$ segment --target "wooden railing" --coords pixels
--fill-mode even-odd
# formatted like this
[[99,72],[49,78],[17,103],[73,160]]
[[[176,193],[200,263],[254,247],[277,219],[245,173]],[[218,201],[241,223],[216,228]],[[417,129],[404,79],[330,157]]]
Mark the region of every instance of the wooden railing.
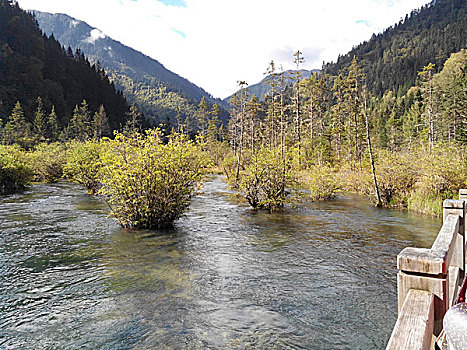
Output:
[[443,205],[443,225],[431,249],[417,248],[404,248],[397,258],[397,266],[399,270],[397,278],[398,294],[398,318],[386,349],[395,350],[433,349],[434,339],[442,331],[442,322],[444,315],[456,298],[459,286],[465,276],[465,225],[467,190],[459,190],[459,200],[444,200]]

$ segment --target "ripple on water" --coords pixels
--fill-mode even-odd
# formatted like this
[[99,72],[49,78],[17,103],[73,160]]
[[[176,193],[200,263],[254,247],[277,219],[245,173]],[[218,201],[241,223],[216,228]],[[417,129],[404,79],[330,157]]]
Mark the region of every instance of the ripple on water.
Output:
[[33,186],[23,194],[5,197],[0,202],[0,347],[10,348],[125,349],[129,348],[174,349],[312,349],[384,348],[396,318],[396,281],[395,256],[406,245],[429,247],[439,227],[438,221],[394,211],[378,210],[358,197],[325,203],[311,203],[299,209],[270,214],[254,211],[229,199],[231,193],[220,177],[213,177],[204,184],[201,194],[195,197],[189,210],[176,224],[174,229],[158,231],[123,230],[109,217],[106,204],[99,199],[88,195],[78,186],[66,183]]

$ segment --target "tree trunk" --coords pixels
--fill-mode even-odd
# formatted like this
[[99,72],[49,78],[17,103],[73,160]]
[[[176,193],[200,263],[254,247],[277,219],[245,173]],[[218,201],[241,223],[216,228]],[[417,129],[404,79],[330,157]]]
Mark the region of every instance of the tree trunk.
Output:
[[377,202],[376,206],[378,207],[382,207],[382,204],[378,185],[376,176],[375,167],[372,149],[370,136],[369,129],[369,125],[367,113],[367,106],[366,95],[364,98],[364,110],[365,118],[366,134],[368,147],[369,151],[371,167],[376,196],[377,200]]

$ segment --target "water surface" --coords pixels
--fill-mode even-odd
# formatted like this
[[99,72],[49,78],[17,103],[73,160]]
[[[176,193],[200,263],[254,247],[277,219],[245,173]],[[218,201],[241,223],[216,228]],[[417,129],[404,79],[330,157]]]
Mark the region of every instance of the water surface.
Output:
[[384,349],[396,319],[396,256],[406,246],[430,247],[440,227],[440,220],[396,211],[378,209],[359,197],[343,198],[330,202],[309,204],[300,209],[273,214],[254,211],[229,199],[229,191],[219,176],[208,181],[174,229],[160,232],[123,230],[109,215],[105,201],[87,195],[79,186],[66,183],[32,186],[26,193],[0,198],[0,347],[30,349]]

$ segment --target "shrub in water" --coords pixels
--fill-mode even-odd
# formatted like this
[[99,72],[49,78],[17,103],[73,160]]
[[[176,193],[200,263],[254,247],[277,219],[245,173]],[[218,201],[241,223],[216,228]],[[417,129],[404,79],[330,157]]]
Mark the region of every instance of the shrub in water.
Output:
[[27,155],[32,168],[34,171],[34,181],[51,183],[56,182],[63,176],[63,171],[66,161],[66,156],[65,145],[58,143],[50,143],[52,144],[40,143],[33,149],[35,150]]
[[341,190],[342,186],[339,180],[339,177],[336,173],[335,169],[325,165],[322,166],[314,165],[302,173],[301,181],[304,187],[310,191],[308,197],[313,201],[321,201],[334,199]]
[[282,157],[279,147],[271,150],[266,147],[262,147],[256,154],[252,156],[250,164],[245,169],[242,175],[239,185],[239,189],[244,195],[246,199],[253,208],[270,210],[271,211],[283,207],[287,200],[286,186],[291,180],[291,174],[290,155]]
[[196,189],[196,183],[201,179],[204,163],[198,146],[184,136],[176,134],[171,136],[167,144],[163,144],[160,130],[149,130],[145,136],[135,135],[128,137],[122,134],[117,134],[114,140],[109,141],[109,146],[103,156],[102,182],[103,186],[100,191],[107,199],[113,214],[123,227],[146,228],[155,229],[170,226],[187,208]]
[[64,174],[67,179],[76,183],[83,185],[91,194],[96,192],[100,186],[100,171],[102,166],[101,153],[106,144],[106,141],[88,140],[90,141],[82,142],[76,141],[71,144],[67,154],[67,161],[64,167]]
[[0,194],[8,194],[23,190],[32,179],[33,171],[26,163],[26,153],[18,145],[8,146],[0,145]]

